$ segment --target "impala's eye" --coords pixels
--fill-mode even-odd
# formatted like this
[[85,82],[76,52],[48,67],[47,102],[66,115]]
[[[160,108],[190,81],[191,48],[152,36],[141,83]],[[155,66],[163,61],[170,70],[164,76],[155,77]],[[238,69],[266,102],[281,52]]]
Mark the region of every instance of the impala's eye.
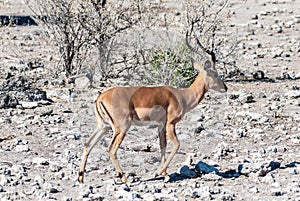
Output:
[[205,61],[204,66],[205,69],[210,69],[212,66],[211,62],[209,61]]

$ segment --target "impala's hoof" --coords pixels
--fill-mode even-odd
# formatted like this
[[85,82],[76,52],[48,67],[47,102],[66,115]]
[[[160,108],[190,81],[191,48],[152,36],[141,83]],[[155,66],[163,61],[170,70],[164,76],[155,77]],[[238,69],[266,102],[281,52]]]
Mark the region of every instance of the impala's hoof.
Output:
[[156,178],[161,175],[161,176],[165,177],[168,176],[167,172],[165,171],[157,170],[154,174],[154,178]]
[[165,175],[164,178],[164,182],[167,183],[170,181],[170,176],[169,175]]
[[128,184],[128,180],[126,176],[124,175],[126,174],[123,174],[121,179],[122,183],[127,184]]
[[81,171],[79,172],[78,181],[80,183],[85,183],[83,181],[84,175],[85,174]]
[[118,173],[117,178],[121,180],[122,183],[127,184],[128,184],[128,181],[126,175],[125,177],[125,173]]

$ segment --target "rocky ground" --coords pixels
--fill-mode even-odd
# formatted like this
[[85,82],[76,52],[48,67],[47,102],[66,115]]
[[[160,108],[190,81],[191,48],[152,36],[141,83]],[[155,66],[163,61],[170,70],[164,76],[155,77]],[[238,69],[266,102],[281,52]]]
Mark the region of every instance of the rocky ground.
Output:
[[[159,165],[159,146],[156,127],[133,127],[126,137],[118,153],[122,166],[129,177],[130,185],[121,184],[115,177],[115,171],[106,151],[111,135],[106,135],[91,153],[87,166],[84,186],[76,182],[84,142],[93,130],[95,125],[93,105],[99,89],[82,88],[82,81],[78,80],[74,89],[70,89],[61,79],[51,78],[51,69],[48,64],[52,61],[53,49],[48,48],[40,27],[0,27],[0,69],[0,200],[162,200],[300,200],[300,65],[300,2],[291,0],[275,0],[255,1],[249,0],[242,6],[233,11],[232,26],[242,30],[239,35],[244,38],[242,55],[237,61],[242,72],[233,82],[228,79],[227,85],[230,90],[225,94],[210,92],[198,107],[184,117],[177,127],[181,147],[171,164],[169,170],[171,181],[165,184],[162,178],[153,179],[152,175]],[[169,143],[168,154],[171,148]]]

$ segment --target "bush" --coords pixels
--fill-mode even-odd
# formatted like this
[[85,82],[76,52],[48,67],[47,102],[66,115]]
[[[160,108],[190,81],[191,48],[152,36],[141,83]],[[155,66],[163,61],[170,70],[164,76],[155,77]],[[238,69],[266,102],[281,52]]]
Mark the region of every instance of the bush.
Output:
[[150,59],[150,68],[151,76],[159,82],[159,84],[176,86],[183,87],[189,86],[194,80],[198,72],[193,68],[190,58],[191,53],[189,49],[188,49],[186,45],[179,45],[173,48],[159,49],[154,52]]
[[[46,16],[40,22],[45,24],[53,41],[59,48],[59,56],[62,66],[62,70],[66,75],[68,77],[85,73],[89,74],[89,78],[93,80],[93,76],[96,66],[100,67],[100,71],[103,77],[107,78],[110,76],[111,70],[106,67],[110,65],[110,50],[109,45],[111,41],[116,35],[133,26],[138,21],[138,6],[134,3],[126,4],[122,1],[118,1],[113,3],[108,3],[104,0],[88,0],[84,1],[80,0],[37,0],[38,7],[33,9],[37,15]],[[91,58],[91,55],[98,55],[98,58]]]

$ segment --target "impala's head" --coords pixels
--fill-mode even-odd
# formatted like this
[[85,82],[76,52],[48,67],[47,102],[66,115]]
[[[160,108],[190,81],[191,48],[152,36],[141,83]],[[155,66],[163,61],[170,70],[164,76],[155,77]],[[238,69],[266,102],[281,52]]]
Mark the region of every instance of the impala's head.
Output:
[[208,60],[205,61],[203,65],[199,62],[194,60],[192,60],[194,68],[197,69],[202,76],[205,76],[205,82],[207,89],[210,89],[221,92],[225,92],[227,91],[227,87],[220,77],[215,67],[215,65],[212,61]]
[[[216,56],[213,50],[213,48],[210,49],[206,47],[204,47],[200,40],[198,38],[196,34],[194,38],[198,46],[203,52],[201,53],[197,51],[197,48],[192,47],[189,41],[190,34],[188,30],[186,33],[186,44],[189,49],[193,52],[201,56],[201,57],[205,62],[202,64],[199,62],[192,59],[192,61],[194,68],[198,70],[200,74],[204,76],[205,78],[205,85],[207,89],[210,89],[221,92],[225,92],[227,91],[227,87],[222,80],[219,75],[215,67],[216,61]],[[191,32],[193,31],[193,23],[192,25]]]

